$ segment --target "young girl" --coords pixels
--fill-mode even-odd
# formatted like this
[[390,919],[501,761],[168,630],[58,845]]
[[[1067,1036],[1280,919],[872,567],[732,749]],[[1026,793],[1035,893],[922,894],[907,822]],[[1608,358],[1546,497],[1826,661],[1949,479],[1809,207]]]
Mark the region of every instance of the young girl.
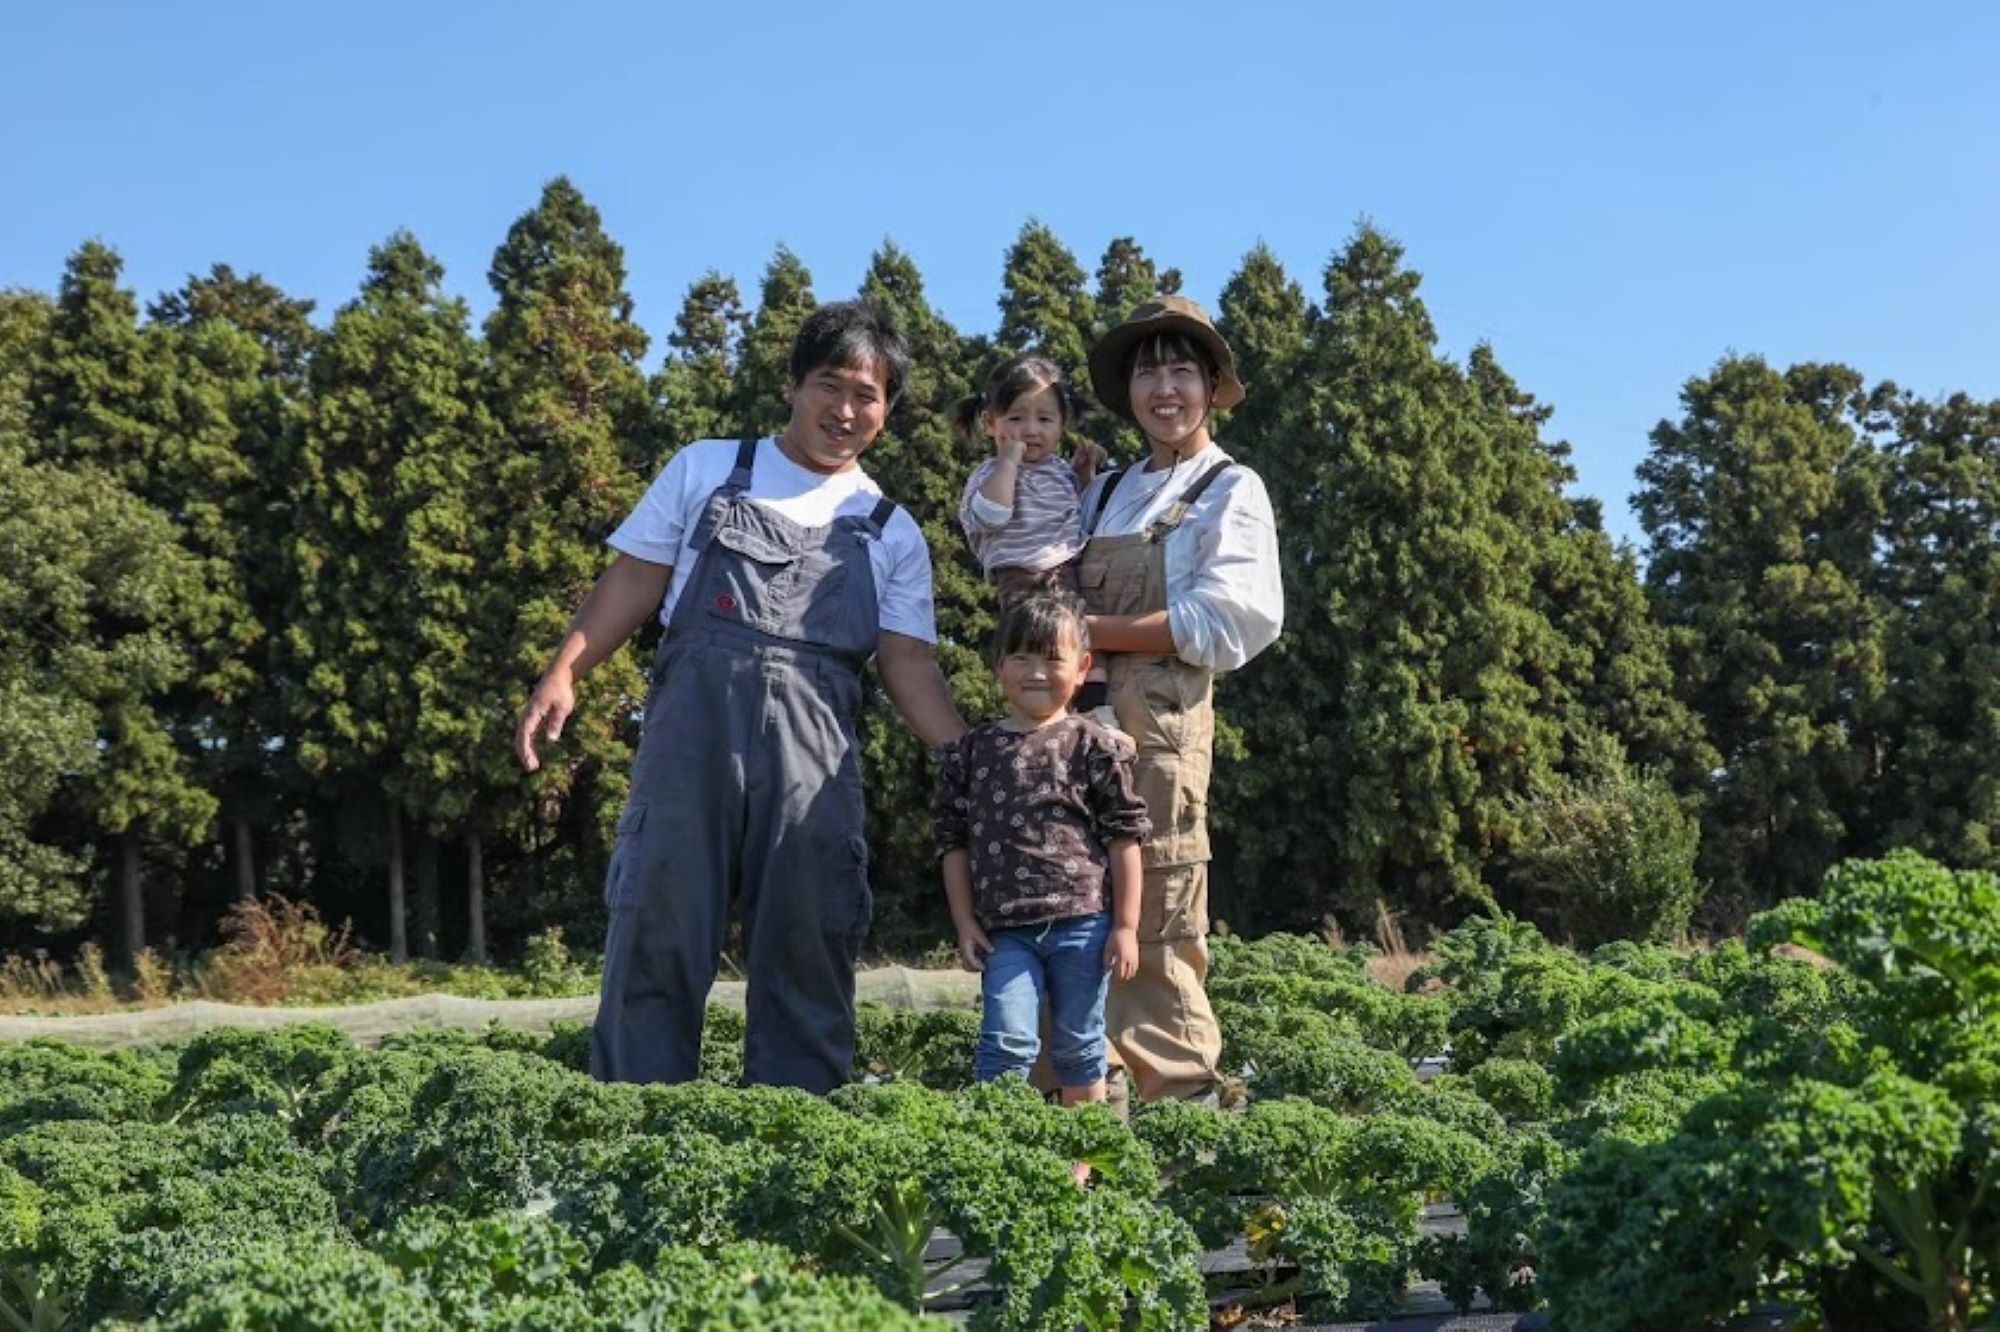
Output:
[[1104,1008],[1109,978],[1128,979],[1136,969],[1141,843],[1150,830],[1146,810],[1132,783],[1130,742],[1067,709],[1091,658],[1082,604],[1066,592],[1042,590],[1012,603],[1002,612],[993,663],[1010,708],[1007,717],[975,727],[941,750],[934,827],[962,963],[982,975],[983,1017],[974,1066],[977,1080],[1028,1073],[1039,1051],[1038,1023],[1045,994],[1050,1007],[1050,1054],[1065,1104],[1104,1099],[1107,1067]]
[[[953,417],[960,442],[970,443],[980,429],[993,441],[994,454],[973,471],[963,494],[958,518],[976,557],[995,587],[1002,610],[1038,589],[1053,587],[1074,594],[1079,591],[1075,563],[1083,548],[1078,489],[1095,475],[1096,445],[1086,445],[1074,466],[1061,456],[1064,434],[1077,415],[1077,402],[1059,366],[1045,357],[1023,354],[1004,361],[991,372],[982,391],[960,402]],[[1105,677],[1100,669],[1087,678],[1077,700],[1079,712],[1105,704]]]

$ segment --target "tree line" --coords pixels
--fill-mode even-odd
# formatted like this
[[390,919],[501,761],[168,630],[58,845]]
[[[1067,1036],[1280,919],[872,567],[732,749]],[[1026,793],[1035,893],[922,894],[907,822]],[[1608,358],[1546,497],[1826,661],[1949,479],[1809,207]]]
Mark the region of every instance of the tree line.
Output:
[[[320,326],[310,303],[220,264],[140,308],[113,249],[92,240],[70,256],[56,293],[0,292],[0,947],[206,942],[232,899],[272,890],[314,901],[395,955],[473,955],[554,922],[590,933],[643,704],[643,640],[592,674],[553,762],[523,778],[507,749],[516,710],[605,556],[603,540],[679,444],[780,425],[788,343],[818,298],[806,266],[780,246],[749,306],[733,278],[712,271],[691,285],[657,360],[626,291],[622,252],[578,189],[558,178],[504,236],[488,272],[495,304],[479,328],[416,237],[400,231],[372,249],[359,292]],[[1611,540],[1540,403],[1482,343],[1459,360],[1443,351],[1400,247],[1365,223],[1334,251],[1312,296],[1261,244],[1241,259],[1217,310],[1252,395],[1218,425],[1223,444],[1267,478],[1277,512],[1289,608],[1284,639],[1219,689],[1215,906],[1238,930],[1400,916],[1425,928],[1498,904],[1585,935],[1728,927],[1775,899],[1810,890],[1834,860],[1908,846],[1962,867],[2000,867],[2000,402],[1918,396],[1840,365],[1777,366],[1733,353],[1688,380],[1637,473],[1643,551]],[[941,661],[968,716],[998,705],[983,659],[992,603],[953,516],[975,456],[953,441],[948,412],[999,355],[1034,347],[1079,372],[1087,344],[1141,298],[1180,284],[1130,237],[1112,241],[1092,274],[1048,227],[1029,221],[1004,257],[996,331],[965,335],[930,306],[913,259],[885,241],[861,285],[911,336],[918,368],[865,466],[922,523],[936,562]],[[864,734],[881,944],[917,948],[942,928],[928,829],[929,759],[876,698]],[[1130,429],[1099,413],[1077,429],[1130,460]],[[1585,908],[1631,890],[1643,904],[1598,927]]]

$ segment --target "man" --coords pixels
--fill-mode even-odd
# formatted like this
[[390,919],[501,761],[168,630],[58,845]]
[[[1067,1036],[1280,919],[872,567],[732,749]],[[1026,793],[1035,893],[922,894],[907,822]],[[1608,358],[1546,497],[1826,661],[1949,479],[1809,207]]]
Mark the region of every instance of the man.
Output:
[[916,521],[889,501],[859,467],[908,376],[908,344],[880,311],[864,301],[820,306],[800,330],[789,359],[789,423],[777,438],[697,441],[675,455],[609,543],[620,553],[592,589],[520,717],[515,744],[524,768],[537,768],[536,736],[555,740],[574,705],[573,684],[657,612],[667,628],[656,655],[629,804],[621,820],[605,893],[611,916],[591,1070],[601,1080],[679,1082],[697,1076],[702,1023],[732,904],[742,913],[749,980],[746,1080],[826,1092],[846,1080],[854,1048],[853,967],[871,915],[855,732],[865,664],[872,656],[892,704],[931,748],[965,729],[936,663],[930,556]]

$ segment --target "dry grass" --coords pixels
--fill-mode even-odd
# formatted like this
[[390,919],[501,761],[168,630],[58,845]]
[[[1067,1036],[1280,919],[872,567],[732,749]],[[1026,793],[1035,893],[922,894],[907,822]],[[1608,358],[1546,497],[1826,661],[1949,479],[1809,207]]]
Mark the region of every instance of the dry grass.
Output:
[[204,996],[238,1003],[279,1004],[291,997],[303,978],[349,969],[361,959],[345,925],[330,928],[311,904],[275,897],[246,899],[234,905],[223,923],[225,942],[206,958],[198,986]]
[[1374,937],[1379,953],[1368,961],[1369,974],[1379,983],[1398,992],[1402,992],[1412,974],[1432,961],[1431,953],[1411,950],[1399,922],[1383,903],[1378,902]]
[[[1373,934],[1373,943],[1377,951],[1366,963],[1368,973],[1378,983],[1398,992],[1403,992],[1410,975],[1433,962],[1432,953],[1411,950],[1397,917],[1379,902]],[[1323,917],[1318,934],[1328,946],[1337,950],[1345,950],[1350,943],[1338,920],[1330,914]]]

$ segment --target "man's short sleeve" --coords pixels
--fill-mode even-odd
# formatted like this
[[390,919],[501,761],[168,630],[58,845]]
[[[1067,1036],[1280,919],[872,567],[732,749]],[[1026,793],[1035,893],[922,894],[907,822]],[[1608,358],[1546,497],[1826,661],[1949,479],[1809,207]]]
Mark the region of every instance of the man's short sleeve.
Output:
[[937,642],[931,557],[920,527],[907,512],[899,509],[889,523],[881,543],[885,559],[873,567],[883,586],[878,588],[879,628],[931,643]]
[[635,508],[606,540],[613,549],[651,563],[668,566],[677,564],[688,518],[687,493],[693,446],[678,451],[651,484]]

